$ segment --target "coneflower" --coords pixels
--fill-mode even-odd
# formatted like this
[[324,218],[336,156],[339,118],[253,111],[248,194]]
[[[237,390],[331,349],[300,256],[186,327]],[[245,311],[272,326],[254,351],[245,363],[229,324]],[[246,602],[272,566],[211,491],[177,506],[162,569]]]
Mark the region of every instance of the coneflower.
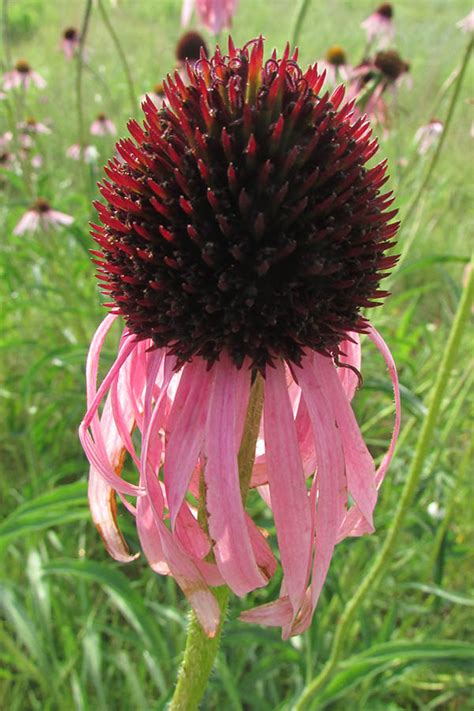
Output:
[[47,83],[41,75],[34,71],[28,62],[24,59],[20,59],[16,63],[14,68],[3,75],[3,90],[9,90],[19,88],[26,89],[32,85],[39,89],[42,89],[46,87]]
[[[288,47],[280,59],[275,52],[265,62],[262,38],[236,49],[230,39],[227,56],[219,50],[188,68],[189,82],[186,86],[177,73],[165,83],[165,101],[159,111],[151,99],[145,100],[143,125],[129,121],[130,137],[116,144],[120,158],[109,162],[101,189],[105,203],[95,203],[102,225],[93,225],[99,275],[110,311],[94,337],[87,362],[87,410],[79,435],[91,464],[90,501],[94,519],[110,553],[120,561],[132,559],[116,525],[115,491],[135,517],[143,552],[156,572],[172,575],[183,589],[208,635],[216,634],[220,611],[208,586],[227,584],[238,596],[265,585],[277,567],[266,537],[244,509],[247,487],[261,494],[273,513],[284,580],[280,600],[245,614],[244,619],[283,626],[285,636],[301,632],[310,623],[336,542],[347,536],[371,532],[377,493],[393,452],[399,421],[396,370],[386,345],[360,311],[377,306],[387,294],[378,285],[397,259],[386,254],[398,230],[390,193],[380,192],[387,179],[385,162],[366,167],[378,149],[365,116],[354,120],[351,104],[343,104],[344,89],[323,93],[323,78],[314,66],[303,72]],[[396,392],[397,420],[390,447],[378,471],[364,442],[350,405],[360,369],[359,334],[369,334],[387,361]],[[263,408],[253,470],[239,475],[239,453],[250,395],[259,383],[263,391]],[[126,323],[116,361],[98,388],[96,383],[99,357],[107,332],[119,317]],[[138,485],[120,477],[126,452],[139,473]],[[136,508],[128,500],[137,496]]]

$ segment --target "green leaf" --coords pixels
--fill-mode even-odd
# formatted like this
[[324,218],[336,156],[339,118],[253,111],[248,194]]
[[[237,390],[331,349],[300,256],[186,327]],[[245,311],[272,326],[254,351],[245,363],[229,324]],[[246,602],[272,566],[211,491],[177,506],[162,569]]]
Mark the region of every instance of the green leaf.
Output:
[[12,540],[33,532],[75,521],[88,518],[89,514],[87,495],[87,484],[83,481],[61,486],[24,503],[17,507],[0,525],[0,550]]

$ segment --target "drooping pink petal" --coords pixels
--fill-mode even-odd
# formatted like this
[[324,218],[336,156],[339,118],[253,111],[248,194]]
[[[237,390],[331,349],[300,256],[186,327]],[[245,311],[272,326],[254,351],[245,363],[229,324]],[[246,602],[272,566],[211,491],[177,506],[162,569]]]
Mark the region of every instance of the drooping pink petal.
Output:
[[[341,439],[335,416],[334,405],[331,401],[324,370],[318,367],[313,367],[313,357],[310,353],[302,362],[302,367],[296,371],[311,422],[315,444],[317,463],[317,473],[315,483],[317,493],[314,497],[315,511],[315,550],[311,583],[310,604],[306,606],[306,614],[302,613],[292,632],[300,634],[310,623],[326,577],[336,542],[337,534],[346,509],[347,491],[344,456]],[[332,367],[329,360],[325,359],[326,363]]]
[[[203,443],[206,417],[208,406],[212,376],[206,369],[206,364],[203,359],[195,358],[193,362],[187,364],[184,368],[168,422],[169,437],[166,446],[164,469],[164,479],[172,528],[174,528],[177,516],[184,499]],[[175,413],[175,408],[180,411]]]
[[[339,355],[339,361],[350,366],[360,372],[361,366],[361,354],[360,337],[358,333],[354,332],[350,332],[346,335],[350,337],[342,341],[340,345],[340,349],[344,355]],[[359,384],[359,379],[354,371],[347,367],[338,367],[337,372],[349,401],[353,399],[354,395]]]
[[[123,494],[136,495],[141,493],[140,488],[123,480],[116,474],[108,456],[98,414],[99,405],[111,384],[118,376],[121,367],[132,351],[134,346],[132,339],[123,339],[121,348],[118,357],[98,390],[96,383],[100,353],[106,336],[116,317],[109,314],[96,331],[89,350],[86,367],[87,398],[88,410],[79,428],[79,436],[85,452],[91,464],[112,488]],[[93,439],[88,431],[89,426],[91,428]]]
[[[379,489],[383,481],[385,474],[393,456],[400,429],[401,413],[401,406],[398,377],[396,367],[392,356],[384,340],[374,327],[370,326],[368,334],[382,354],[388,367],[392,382],[395,402],[395,421],[389,448],[377,470],[375,479],[377,490]],[[353,505],[347,513],[343,521],[338,534],[338,542],[349,536],[355,537],[365,535],[374,531],[373,527],[368,524],[357,505]]]
[[[162,405],[166,397],[167,388],[173,375],[174,358],[165,358],[162,381],[158,397],[152,407],[151,400],[159,367],[157,357],[152,363],[151,373],[147,381],[147,391],[145,395],[145,409],[143,445],[141,463],[140,482],[146,489],[146,496],[160,540],[163,556],[171,574],[176,580],[195,611],[206,634],[211,637],[216,634],[220,617],[219,607],[213,595],[193,561],[183,550],[163,521],[164,499],[158,479],[159,457],[159,449],[156,453],[158,458],[150,457],[150,444],[153,439],[161,442],[158,436],[159,430],[164,427],[163,417],[165,410]],[[160,553],[159,549],[154,551]]]
[[296,615],[302,602],[309,572],[309,564],[311,553],[311,518],[309,502],[292,409],[286,384],[284,364],[280,361],[276,361],[275,368],[267,367],[266,372],[264,402],[264,415],[266,458],[271,501],[282,565],[286,583],[294,614]]
[[250,372],[243,368],[238,370],[226,354],[222,354],[220,361],[213,365],[213,381],[206,426],[205,445],[204,449],[206,460],[204,472],[206,487],[206,504],[210,536],[215,542],[214,551],[218,568],[229,586],[238,595],[243,595],[257,587],[265,586],[267,579],[258,568],[250,540],[241,497],[237,459],[238,450],[235,439],[237,404],[240,398],[239,391],[244,388],[250,390]]
[[[108,553],[115,559],[121,562],[128,562],[136,558],[139,554],[131,555],[117,523],[117,508],[114,489],[109,486],[92,465],[89,474],[88,493],[90,509],[93,521],[101,536]],[[103,431],[106,449],[112,465],[117,475],[121,472],[123,464],[123,457],[125,453],[122,441],[114,423],[110,399],[109,397],[105,404],[101,420],[101,426]],[[129,422],[130,429],[134,422]]]
[[275,601],[261,605],[241,613],[239,619],[245,622],[259,624],[265,626],[271,626],[282,627],[291,625],[293,617],[293,607],[288,596],[284,596]]
[[395,420],[389,448],[382,461],[376,473],[376,484],[378,489],[382,483],[393,456],[399,434],[401,421],[401,405],[399,384],[396,366],[392,355],[386,343],[379,332],[371,325],[368,330],[368,335],[381,353],[387,365],[391,379],[393,388],[395,405]]
[[375,482],[375,465],[361,434],[354,414],[346,394],[342,386],[332,360],[315,353],[314,360],[314,369],[320,371],[325,381],[325,388],[328,398],[333,405],[333,410],[340,432],[345,456],[347,484],[349,492],[370,526],[373,526],[373,512],[377,497]]

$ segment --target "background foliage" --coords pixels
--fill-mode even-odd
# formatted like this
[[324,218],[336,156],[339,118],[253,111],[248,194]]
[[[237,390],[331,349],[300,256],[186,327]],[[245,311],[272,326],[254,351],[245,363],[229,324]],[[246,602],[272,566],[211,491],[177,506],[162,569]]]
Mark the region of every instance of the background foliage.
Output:
[[[89,258],[88,220],[95,218],[90,205],[101,170],[89,165],[84,176],[80,164],[65,158],[66,148],[77,141],[74,63],[66,61],[59,50],[61,31],[68,25],[80,26],[84,4],[78,0],[17,0],[8,4],[8,43],[3,44],[3,66],[24,56],[49,82],[45,92],[28,92],[23,114],[51,122],[53,134],[38,137],[44,164],[37,179],[2,169],[0,176],[2,330],[0,336],[2,359],[1,407],[0,554],[1,558],[0,707],[11,710],[164,708],[171,692],[185,638],[186,605],[172,580],[156,577],[141,559],[125,567],[109,559],[89,518],[86,493],[87,465],[75,433],[84,411],[84,364],[89,340],[103,314]],[[338,546],[312,628],[303,636],[282,643],[278,632],[245,625],[236,620],[241,609],[276,596],[279,580],[245,601],[233,600],[217,663],[203,708],[288,710],[329,653],[334,626],[381,544],[398,500],[426,412],[427,403],[460,295],[472,228],[472,192],[469,88],[473,79],[471,71],[459,98],[453,123],[434,175],[400,234],[403,263],[390,279],[391,297],[373,319],[391,347],[401,375],[404,415],[401,440],[376,513],[377,534],[369,538],[348,540]],[[318,700],[318,709],[468,709],[472,700],[472,659],[467,642],[472,635],[473,617],[467,570],[473,559],[468,544],[472,531],[469,410],[473,376],[470,343],[466,336],[446,393],[433,445],[425,461],[421,481],[387,573],[354,622],[345,642],[345,657]],[[444,118],[452,91],[452,73],[459,64],[468,39],[454,25],[471,10],[466,0],[396,1],[397,48],[411,66],[413,89],[403,89],[392,106],[393,127],[380,152],[389,156],[393,186],[402,218],[432,158],[416,156],[413,139],[416,129],[434,115]],[[174,66],[173,48],[181,30],[179,0],[124,0],[115,7],[105,6],[126,53],[138,96],[148,90]],[[133,108],[123,70],[96,6],[92,14],[84,79],[84,112],[87,125],[103,110],[116,122],[121,136]],[[370,0],[310,1],[299,39],[302,65],[321,57],[331,44],[342,44],[354,65],[361,59],[365,40],[358,24],[374,9]],[[363,363],[364,387],[356,396],[357,415],[373,453],[381,456],[387,445],[393,416],[388,376],[373,348],[367,344]],[[241,0],[233,34],[238,44],[261,32],[281,50],[290,31],[293,8],[284,0],[258,3]],[[54,233],[13,236],[13,229],[34,195],[49,198],[54,207],[75,216],[74,226]],[[119,520],[133,551],[139,548],[133,524],[122,511]],[[113,139],[97,139],[101,165],[113,152]],[[0,101],[0,133],[8,129],[12,116]],[[427,508],[435,501],[442,515],[432,517]]]

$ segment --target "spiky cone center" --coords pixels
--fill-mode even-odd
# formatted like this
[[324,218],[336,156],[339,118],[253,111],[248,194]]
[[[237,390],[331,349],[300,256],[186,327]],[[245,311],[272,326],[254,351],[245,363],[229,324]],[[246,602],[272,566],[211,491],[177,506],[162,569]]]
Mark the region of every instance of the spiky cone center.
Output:
[[347,60],[345,50],[341,47],[337,45],[330,48],[327,52],[325,57],[327,62],[335,66],[341,66],[345,64]]
[[379,193],[386,180],[384,162],[369,169],[365,166],[378,149],[365,116],[353,121],[351,105],[341,106],[344,88],[321,94],[323,79],[314,65],[303,73],[288,48],[280,60],[275,53],[265,62],[262,38],[237,49],[230,43],[228,56],[218,50],[209,61],[203,55],[195,67],[188,66],[189,83],[186,87],[178,74],[165,82],[165,103],[159,111],[150,99],[144,102],[145,119],[142,127],[134,120],[128,124],[133,139],[122,139],[116,146],[122,161],[110,160],[100,190],[107,204],[95,203],[103,226],[94,226],[93,234],[101,249],[94,253],[110,309],[123,315],[131,331],[176,355],[180,364],[198,354],[212,364],[225,349],[239,368],[246,356],[261,370],[277,356],[298,364],[305,348],[337,356],[339,344],[349,330],[364,331],[366,324],[360,309],[378,305],[380,280],[397,258],[385,256],[399,225],[390,222],[396,211],[387,211],[392,195]]

